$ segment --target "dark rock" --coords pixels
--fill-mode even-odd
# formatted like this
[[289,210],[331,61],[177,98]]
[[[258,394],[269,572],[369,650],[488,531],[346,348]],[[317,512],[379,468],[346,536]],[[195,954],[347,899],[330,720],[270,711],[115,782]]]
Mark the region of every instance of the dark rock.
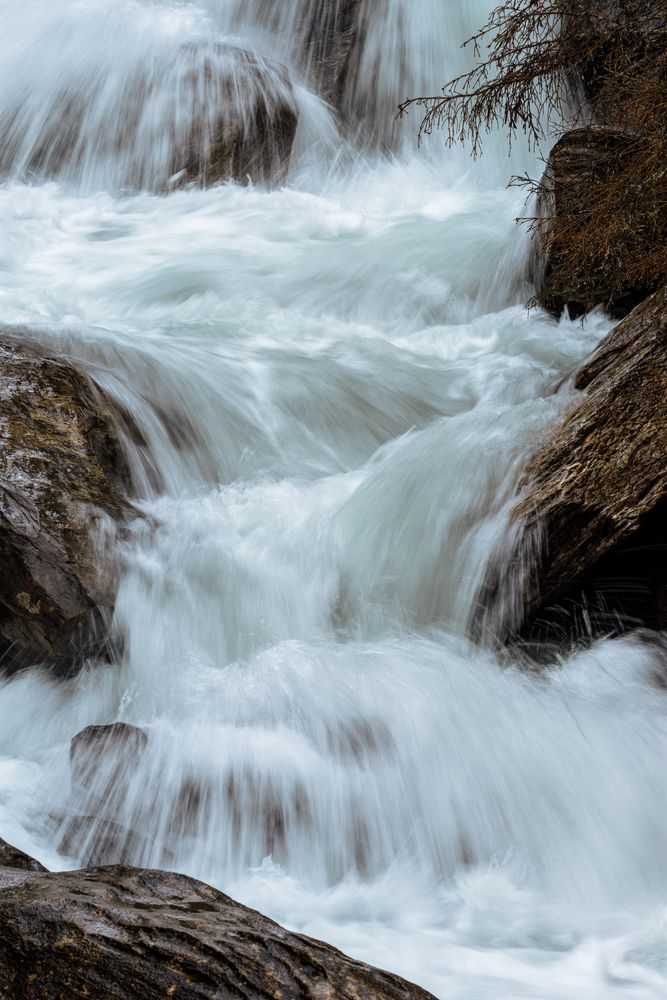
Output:
[[505,639],[512,636],[540,642],[573,638],[577,633],[602,634],[643,626],[652,629],[667,629],[667,375],[667,289],[662,289],[639,306],[608,335],[594,355],[576,371],[575,386],[586,393],[550,442],[528,463],[524,483],[525,495],[514,512],[513,550],[504,553],[491,570],[480,602],[489,609],[501,607],[503,595],[518,586],[520,596],[514,609],[505,607],[492,628]]
[[316,92],[335,107],[339,107],[349,70],[351,55],[359,34],[361,24],[362,0],[343,0],[339,3],[328,0],[319,0],[319,8],[311,17],[309,33],[306,40],[306,49],[308,56],[307,74]]
[[[550,155],[537,200],[536,217],[544,222],[533,243],[531,266],[531,277],[535,285],[537,302],[547,311],[558,316],[566,307],[571,318],[579,317],[596,305],[603,305],[613,316],[623,317],[653,290],[620,280],[613,255],[603,253],[598,261],[586,257],[583,261],[568,239],[551,239],[550,220],[556,219],[560,225],[583,227],[588,225],[595,210],[595,189],[618,169],[625,153],[637,139],[620,130],[600,127],[585,127],[565,133],[555,145]],[[649,253],[652,248],[650,241],[643,243],[641,233],[635,229],[627,231],[627,240],[633,243],[636,254]]]
[[41,863],[11,845],[0,839],[0,867],[5,867],[30,872],[46,872],[47,870]]
[[9,672],[39,662],[57,663],[64,670],[72,666],[105,639],[115,590],[113,573],[99,557],[96,542],[112,526],[123,522],[130,510],[118,489],[129,477],[114,434],[110,411],[92,383],[65,361],[43,356],[6,338],[0,346],[0,550],[3,570],[0,585],[0,654],[3,669]]
[[210,887],[185,876],[116,866],[79,872],[37,875],[22,884],[0,888],[0,995],[19,1000],[60,1000],[81,997],[154,1000],[172,996],[185,1000],[192,998],[294,998],[327,1000],[426,1000],[430,995],[400,978],[352,960],[326,944],[289,932]]
[[664,57],[664,52],[656,48],[656,28],[664,24],[665,12],[655,0],[595,0],[577,11],[578,30],[583,33],[587,44],[593,52],[592,57],[580,64],[579,77],[587,98],[595,104],[600,101],[603,106],[607,106],[607,97],[604,93],[611,73],[618,71],[621,59],[625,74],[641,72],[646,61]]

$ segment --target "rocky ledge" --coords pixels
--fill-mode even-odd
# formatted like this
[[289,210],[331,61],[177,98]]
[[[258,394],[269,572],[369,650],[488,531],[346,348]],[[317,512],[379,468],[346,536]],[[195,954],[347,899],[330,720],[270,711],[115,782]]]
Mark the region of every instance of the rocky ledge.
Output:
[[667,287],[650,297],[614,328],[595,353],[574,374],[574,386],[585,393],[553,437],[530,461],[525,472],[522,497],[513,514],[512,550],[501,554],[487,581],[482,603],[488,608],[502,608],[502,597],[518,584],[518,599],[513,607],[505,607],[495,631],[504,637],[541,642],[577,636],[619,632],[636,627],[667,629],[667,391]]
[[45,661],[68,669],[105,640],[116,584],[109,563],[98,556],[105,537],[126,519],[131,510],[120,492],[130,479],[114,433],[111,411],[92,382],[65,360],[47,357],[6,334],[0,346],[0,552],[3,570],[0,580],[0,662],[5,673]]
[[[184,875],[116,866],[55,874],[30,870],[26,856],[15,851],[16,867],[0,867],[0,995],[18,1000],[65,1000],[82,997],[110,1000],[178,998],[182,1000],[213,998],[332,1000],[433,1000],[430,994],[400,978],[351,959],[327,944],[290,932],[211,887]],[[13,855],[4,853],[0,841],[0,864]]]

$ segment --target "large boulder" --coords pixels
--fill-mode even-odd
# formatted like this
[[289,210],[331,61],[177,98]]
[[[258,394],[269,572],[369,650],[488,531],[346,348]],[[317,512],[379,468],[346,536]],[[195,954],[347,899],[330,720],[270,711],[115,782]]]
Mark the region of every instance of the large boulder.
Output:
[[39,862],[15,847],[0,839],[0,868],[6,868],[30,872],[45,872],[48,870]]
[[664,282],[667,239],[667,219],[664,206],[665,117],[663,108],[667,73],[667,3],[650,0],[594,0],[589,4],[566,3],[561,35],[562,54],[569,68],[577,109],[570,131],[563,134],[552,150],[538,192],[536,212],[537,236],[533,246],[533,274],[538,304],[558,316],[565,307],[575,317],[601,304],[611,315],[621,318]]
[[[535,216],[540,220],[532,250],[531,276],[535,285],[537,301],[542,308],[557,316],[566,308],[572,319],[602,304],[610,314],[619,318],[625,315],[654,289],[636,281],[623,265],[628,256],[638,261],[655,250],[650,233],[635,216],[634,205],[630,196],[626,202],[627,219],[623,219],[615,212],[611,227],[606,208],[597,198],[609,179],[627,169],[630,158],[637,155],[638,137],[618,128],[586,126],[564,133],[552,150],[539,189]],[[587,239],[586,234],[592,231],[594,239]]]
[[5,673],[43,661],[69,669],[105,640],[115,592],[115,579],[109,563],[99,555],[104,541],[128,515],[129,508],[120,491],[130,478],[115,437],[110,410],[92,383],[68,362],[45,356],[6,337],[0,346],[0,556],[3,565],[0,580],[0,662]]
[[[500,554],[487,579],[481,601],[486,610],[486,625],[507,639],[513,636],[541,642],[576,636],[616,632],[639,626],[655,629],[667,629],[667,289],[663,288],[635,309],[610,334],[574,375],[574,386],[585,393],[551,439],[528,463],[523,486],[524,495],[514,511],[510,550]],[[506,599],[514,591],[515,601]]]
[[60,874],[39,874],[22,871],[4,884],[0,874],[0,996],[21,1000],[59,1000],[83,997],[154,1000],[175,996],[182,1000],[243,997],[247,1000],[277,1000],[281,997],[311,1000],[429,1000],[431,995],[398,977],[353,960],[328,945],[288,931],[209,886],[187,877],[165,872],[112,866]]
[[174,117],[184,122],[176,131],[168,172],[179,182],[207,186],[231,178],[243,183],[247,181],[277,183],[285,179],[298,121],[298,110],[292,84],[286,67],[242,48],[222,43],[206,46],[186,45],[178,55],[182,61],[181,78],[186,81],[185,96],[179,94],[180,107]]
[[281,182],[286,175],[298,120],[298,106],[287,67],[231,42],[212,40],[184,44],[131,62],[120,71],[116,56],[110,65],[85,64],[79,75],[55,77],[36,121],[34,105],[18,94],[16,108],[10,107],[11,126],[0,148],[0,174],[19,174],[32,178],[56,178],[90,185],[163,191],[187,184],[205,187],[231,178],[243,182]]

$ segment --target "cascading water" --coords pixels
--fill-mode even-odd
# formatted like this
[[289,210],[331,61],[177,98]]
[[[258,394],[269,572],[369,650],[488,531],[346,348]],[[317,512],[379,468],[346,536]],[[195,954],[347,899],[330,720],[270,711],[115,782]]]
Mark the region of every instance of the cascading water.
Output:
[[[125,441],[140,503],[148,514],[125,543],[115,623],[124,651],[116,665],[92,664],[75,679],[61,683],[35,668],[0,685],[0,835],[57,868],[78,864],[107,820],[135,832],[126,849],[131,863],[166,866],[198,876],[282,921],[419,982],[443,998],[657,998],[667,991],[665,826],[667,726],[659,649],[631,639],[601,642],[542,678],[505,667],[464,638],[471,607],[526,457],[557,419],[570,398],[551,387],[610,327],[600,316],[582,326],[523,311],[525,242],[512,221],[522,205],[503,186],[511,171],[504,139],[493,139],[481,164],[434,141],[418,152],[411,123],[397,127],[392,109],[411,92],[436,89],[464,65],[458,42],[484,21],[486,3],[398,0],[361,4],[363,31],[349,48],[336,111],[315,92],[328,31],[345,15],[343,0],[203,0],[193,3],[7,0],[0,12],[0,164],[8,176],[0,188],[0,322],[26,325],[49,350],[74,359],[131,415],[140,433]],[[170,183],[195,99],[202,114],[218,116],[221,93],[231,117],[278,98],[295,103],[300,125],[286,185],[273,190],[230,183],[205,190]],[[83,785],[71,779],[68,742],[83,726],[120,720],[145,727],[149,741],[122,777],[102,773]],[[71,816],[91,817],[78,840],[67,839]]]

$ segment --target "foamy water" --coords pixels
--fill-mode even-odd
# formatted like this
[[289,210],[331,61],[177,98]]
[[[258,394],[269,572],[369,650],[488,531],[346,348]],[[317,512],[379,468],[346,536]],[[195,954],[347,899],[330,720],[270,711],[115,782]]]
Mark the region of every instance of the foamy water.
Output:
[[[123,659],[112,665],[94,664],[66,683],[35,669],[0,684],[0,835],[57,869],[81,863],[57,851],[67,816],[97,814],[134,830],[133,863],[165,866],[203,878],[281,922],[407,977],[443,998],[659,998],[667,995],[666,694],[655,682],[665,667],[664,648],[633,638],[599,642],[543,677],[508,667],[466,640],[466,629],[485,565],[501,537],[524,462],[573,400],[556,382],[611,328],[599,315],[582,325],[525,311],[525,239],[513,223],[523,201],[504,186],[512,167],[500,138],[480,165],[436,144],[416,152],[413,131],[379,126],[381,108],[461,67],[458,40],[484,19],[484,4],[392,3],[366,25],[367,40],[342,107],[359,109],[347,146],[337,139],[336,116],[317,99],[302,43],[307,4],[65,4],[54,28],[52,5],[34,1],[3,8],[1,38],[15,64],[14,84],[38,104],[55,80],[89,88],[91,122],[113,115],[124,59],[143,67],[153,52],[168,60],[175,31],[229,37],[289,66],[303,116],[287,183],[278,190],[228,184],[203,191],[118,190],[135,168],[157,178],[162,167],[139,147],[120,164],[83,131],[78,164],[57,177],[22,177],[20,160],[0,189],[0,322],[29,327],[31,337],[81,366],[135,417],[143,443],[126,441],[139,503],[150,516],[125,543],[115,628],[124,639]],[[144,726],[150,738],[142,759],[113,790],[76,788],[69,773],[69,741],[83,726],[120,720]],[[18,59],[29,43],[50,48],[42,67]],[[157,129],[168,101],[147,104],[146,123]],[[85,72],[106,73],[107,89],[90,91]],[[18,90],[0,90],[0,104],[8,114]],[[40,131],[27,103],[21,121]]]

